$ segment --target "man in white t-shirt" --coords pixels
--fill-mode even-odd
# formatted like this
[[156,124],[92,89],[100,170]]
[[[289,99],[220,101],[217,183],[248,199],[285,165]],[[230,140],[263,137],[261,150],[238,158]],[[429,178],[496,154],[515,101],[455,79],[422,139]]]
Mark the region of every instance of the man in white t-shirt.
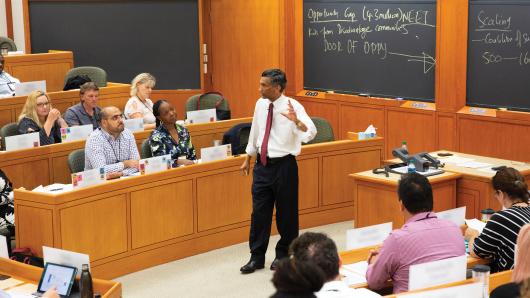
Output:
[[349,288],[347,284],[340,279],[339,269],[341,264],[336,245],[333,240],[322,233],[306,232],[294,240],[290,247],[290,253],[295,259],[300,261],[311,262],[318,266],[323,271],[326,281],[320,291],[315,293],[318,298],[331,298],[364,297],[369,298],[382,296],[367,289],[355,289]]

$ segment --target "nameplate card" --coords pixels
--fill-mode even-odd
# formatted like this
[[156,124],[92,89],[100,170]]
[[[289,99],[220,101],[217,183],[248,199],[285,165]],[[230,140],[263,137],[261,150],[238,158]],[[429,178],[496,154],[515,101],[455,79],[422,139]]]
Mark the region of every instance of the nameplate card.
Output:
[[33,132],[35,133],[21,134],[23,135],[10,136],[5,138],[6,151],[11,151],[24,149],[38,147],[40,146],[40,139],[39,132]]
[[226,158],[232,155],[231,147],[230,143],[225,145],[215,146],[213,147],[201,148],[201,162],[209,162],[217,160],[221,160]]
[[199,123],[203,123],[212,122],[216,121],[216,109],[203,109],[205,110],[189,111],[186,113],[188,122],[191,123],[196,124]]
[[414,265],[410,266],[409,271],[409,291],[426,288],[459,281],[466,279],[467,258],[466,254],[461,256],[432,262]]
[[128,119],[124,120],[124,124],[125,128],[126,128],[132,132],[144,131],[144,127],[143,118],[135,118],[133,119]]
[[172,163],[171,156],[169,153],[168,155],[158,156],[145,159],[141,159],[139,162],[140,172],[142,175],[147,174],[154,173],[166,170],[171,169]]
[[80,140],[86,140],[92,132],[93,131],[93,127],[92,123],[87,125],[75,126],[63,128],[61,128],[61,136],[62,142],[68,142]]
[[105,171],[103,167],[72,174],[72,181],[73,189],[75,189],[89,186],[99,184],[105,182]]
[[71,251],[44,246],[43,247],[43,258],[45,263],[49,262],[78,268],[78,276],[82,271],[82,265],[87,264],[90,270],[90,263],[89,256],[90,255]]
[[346,239],[347,237],[347,245],[346,243],[347,250],[357,249],[358,248],[376,245],[382,244],[384,240],[388,237],[392,230],[392,222],[385,223],[361,228],[347,230]]
[[18,96],[25,96],[30,94],[31,92],[36,91],[41,91],[46,92],[46,83],[45,79],[40,81],[34,81],[18,83],[15,84],[15,95]]
[[483,283],[478,283],[474,283],[457,286],[425,291],[417,293],[410,293],[398,294],[397,297],[400,298],[456,298],[482,297],[483,297]]
[[465,223],[466,206],[439,212],[436,212],[437,217],[441,219],[444,219],[449,220],[453,222],[458,226],[464,225]]

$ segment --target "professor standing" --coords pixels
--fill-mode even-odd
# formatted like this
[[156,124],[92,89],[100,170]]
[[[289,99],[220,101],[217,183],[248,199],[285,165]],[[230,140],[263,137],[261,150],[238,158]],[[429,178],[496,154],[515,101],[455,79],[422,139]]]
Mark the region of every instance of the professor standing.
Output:
[[240,169],[248,174],[251,157],[256,157],[256,163],[253,172],[252,197],[253,207],[249,240],[251,255],[250,261],[239,269],[244,274],[252,273],[257,269],[264,269],[265,255],[269,242],[274,204],[276,206],[276,223],[281,238],[276,246],[276,256],[271,265],[271,271],[276,269],[277,260],[288,256],[288,248],[290,244],[298,235],[298,169],[295,157],[301,152],[301,142],[307,143],[316,136],[316,127],[299,102],[283,95],[287,80],[284,72],[279,69],[269,69],[262,73],[259,90],[261,95],[256,104],[248,144],[246,148],[247,156]]

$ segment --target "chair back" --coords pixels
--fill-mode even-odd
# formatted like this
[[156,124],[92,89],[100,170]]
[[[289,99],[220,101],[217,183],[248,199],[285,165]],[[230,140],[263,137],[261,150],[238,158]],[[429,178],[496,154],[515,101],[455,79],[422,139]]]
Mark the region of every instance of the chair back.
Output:
[[237,155],[245,153],[245,150],[247,146],[252,123],[241,123],[234,126],[224,133],[223,138],[223,144],[231,144],[231,150],[233,155]]
[[314,139],[307,143],[308,144],[314,144],[318,143],[334,141],[335,140],[333,132],[333,130],[330,124],[326,119],[318,117],[311,117],[311,119],[315,125],[317,130],[317,133]]
[[82,67],[78,67],[70,69],[66,74],[64,80],[65,84],[69,79],[79,75],[86,75],[99,87],[107,87],[107,75],[106,71],[99,67],[89,66],[84,66]]
[[209,92],[209,93],[193,95],[194,96],[189,97],[185,105],[185,112],[192,111],[208,109],[230,110],[228,102],[220,93],[214,92]]
[[0,128],[0,139],[1,137],[0,147],[1,149],[5,149],[5,137],[13,136],[18,135],[18,124],[16,123],[9,123]]
[[68,156],[68,165],[71,173],[76,173],[84,171],[85,163],[85,153],[84,149],[78,149],[76,150],[71,152]]
[[149,139],[145,139],[142,143],[141,146],[141,150],[140,154],[142,159],[144,159],[149,158],[153,156],[149,142]]
[[17,49],[16,45],[13,40],[7,37],[1,36],[0,37],[0,49],[3,48],[7,48],[9,52],[10,51],[17,51]]

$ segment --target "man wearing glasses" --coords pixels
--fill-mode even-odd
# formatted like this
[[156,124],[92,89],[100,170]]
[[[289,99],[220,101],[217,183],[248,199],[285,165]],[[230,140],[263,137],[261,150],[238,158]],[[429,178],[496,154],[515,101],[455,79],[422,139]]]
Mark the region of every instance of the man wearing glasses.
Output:
[[15,84],[21,82],[16,78],[12,77],[11,75],[4,71],[4,58],[1,54],[0,57],[0,98],[6,97],[10,97],[15,95]]
[[85,149],[85,170],[103,167],[109,178],[123,176],[127,176],[137,172],[139,166],[138,162],[140,158],[135,139],[133,134],[127,128],[125,130],[122,113],[118,108],[110,106],[102,109],[100,114],[101,118],[100,128],[93,131],[86,142]]

